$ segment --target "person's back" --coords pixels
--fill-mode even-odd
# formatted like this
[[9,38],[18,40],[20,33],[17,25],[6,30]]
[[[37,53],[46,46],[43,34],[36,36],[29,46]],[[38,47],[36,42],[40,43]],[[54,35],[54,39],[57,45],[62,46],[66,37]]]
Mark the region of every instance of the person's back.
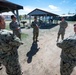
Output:
[[[19,39],[15,36],[12,35],[14,34],[10,31],[6,30],[0,30],[0,60],[3,65],[5,65],[7,74],[9,75],[13,75],[14,73],[18,75],[21,75],[21,71],[18,60],[18,54],[17,50],[21,43]],[[15,63],[14,64],[14,62],[15,62]],[[15,66],[15,67],[14,68],[14,66]],[[12,68],[12,69],[11,70],[11,68]]]
[[72,35],[74,36],[70,36],[62,41],[57,43],[57,46],[61,48],[62,49],[61,56],[60,69],[60,71],[61,75],[71,75],[72,72],[74,67],[76,66],[76,35]]

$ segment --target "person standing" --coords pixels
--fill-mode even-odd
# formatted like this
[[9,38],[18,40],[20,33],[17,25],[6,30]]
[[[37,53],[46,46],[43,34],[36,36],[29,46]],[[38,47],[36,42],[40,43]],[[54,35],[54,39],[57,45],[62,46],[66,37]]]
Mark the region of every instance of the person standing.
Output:
[[15,35],[21,39],[21,28],[20,30],[19,24],[16,20],[16,16],[14,15],[11,16],[12,21],[9,26],[11,30],[12,30],[14,35]]
[[23,44],[20,40],[19,38],[12,34],[14,33],[11,31],[6,30],[5,27],[5,21],[3,16],[0,16],[0,63],[4,65],[6,69],[6,73],[9,75],[22,75],[20,64],[19,65],[18,52],[17,51],[20,45]]
[[67,28],[68,24],[63,17],[62,20],[59,25],[60,25],[59,31],[58,32],[57,41],[58,43],[59,39],[59,38],[61,34],[61,38],[63,41],[65,33],[65,29]]
[[33,41],[37,41],[36,42],[38,41],[39,31],[39,24],[37,20],[37,19],[36,15],[34,18],[34,22],[33,20],[31,27],[33,28]]
[[74,24],[74,31],[76,35],[76,24]]
[[60,57],[61,56],[60,69],[60,75],[72,75],[72,73],[75,66],[76,68],[76,35],[71,35],[73,36],[70,36],[62,41],[61,42],[57,42],[57,46],[62,49],[61,53]]

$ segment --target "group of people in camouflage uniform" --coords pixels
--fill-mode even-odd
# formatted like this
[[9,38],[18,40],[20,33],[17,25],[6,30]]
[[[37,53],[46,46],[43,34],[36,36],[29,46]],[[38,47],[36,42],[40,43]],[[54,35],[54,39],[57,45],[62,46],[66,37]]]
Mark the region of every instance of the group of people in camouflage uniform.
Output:
[[[68,23],[64,20],[66,19],[62,18],[60,24],[59,25],[60,27],[58,32],[57,41],[57,46],[62,49],[61,56],[60,69],[60,74],[63,75],[71,75],[72,72],[74,67],[76,66],[76,35],[70,37],[69,37],[65,39],[64,40],[65,31],[68,26]],[[35,19],[33,23],[32,21],[33,33],[33,41],[37,40],[38,32],[39,34],[39,29],[37,19],[36,17],[33,18]],[[74,24],[74,29],[75,35],[76,33],[76,24]],[[59,40],[61,34],[61,40],[63,41],[59,42]]]
[[[9,75],[22,75],[21,69],[18,58],[18,54],[17,50],[19,47],[19,46],[23,44],[21,41],[21,33],[20,35],[21,31],[19,25],[18,23],[17,25],[16,18],[13,14],[11,17],[12,21],[10,24],[10,29],[14,32],[9,31],[5,29],[5,24],[4,17],[2,16],[0,16],[0,65],[2,64],[4,65],[6,69],[6,73]],[[61,75],[71,75],[72,72],[74,67],[76,66],[76,50],[75,52],[76,48],[76,35],[69,37],[69,38],[64,39],[65,29],[67,28],[68,24],[64,19],[63,17],[62,20],[59,25],[60,25],[60,26],[57,39],[57,46],[61,48],[62,49],[61,56],[60,71]],[[34,17],[34,21],[32,22],[31,26],[33,29],[33,41],[37,41],[36,42],[38,41],[39,29],[39,25],[37,21],[37,17]],[[75,34],[76,34],[76,23],[74,26],[74,30]],[[61,35],[62,41],[60,42],[58,42],[59,40],[60,35]],[[2,69],[1,67],[0,69]]]
[[[68,26],[68,23],[64,20],[66,19],[62,18],[60,24],[59,25],[60,27],[58,32],[57,41],[57,46],[62,49],[61,56],[60,69],[60,74],[63,75],[71,75],[72,72],[74,67],[76,66],[76,35],[70,36],[71,37],[69,37],[65,39],[64,40],[65,31]],[[37,40],[38,39],[39,29],[39,25],[37,21],[37,17],[34,17],[34,21],[32,22],[33,32],[33,41]],[[74,29],[75,35],[76,33],[76,24],[74,24]],[[61,40],[59,43],[59,39],[61,35]]]
[[[5,29],[5,21],[3,16],[0,16],[0,71],[2,69],[2,65],[1,67],[2,63],[4,65],[6,69],[6,73],[9,75],[22,75],[21,68],[19,63],[18,54],[17,49],[18,51],[19,46],[23,44],[21,41],[21,30],[19,26],[18,22],[16,22],[16,16],[14,15],[11,16],[12,21],[9,25],[9,28],[13,31],[9,31]],[[33,41],[37,41],[36,42],[38,41],[39,29],[37,19],[37,17],[35,17],[33,23],[32,21],[33,33]]]

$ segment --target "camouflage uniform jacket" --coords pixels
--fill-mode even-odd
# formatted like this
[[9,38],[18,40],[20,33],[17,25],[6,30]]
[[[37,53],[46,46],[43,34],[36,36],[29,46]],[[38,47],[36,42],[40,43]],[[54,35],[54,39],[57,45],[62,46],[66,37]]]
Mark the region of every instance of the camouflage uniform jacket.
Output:
[[38,32],[39,30],[39,23],[37,21],[33,21],[31,27],[33,28],[33,32]]
[[17,22],[12,21],[10,24],[10,29],[14,31],[21,32],[21,30],[19,26],[19,23]]
[[76,35],[72,36],[71,36],[61,42],[57,43],[57,46],[61,48],[62,49],[61,56],[61,57],[64,62],[67,62],[72,63],[70,62],[76,61]]
[[61,34],[65,33],[65,30],[68,25],[69,24],[65,21],[61,22],[60,21],[60,26],[58,34],[59,33],[63,33]]
[[19,38],[15,37],[17,36],[14,36],[12,32],[4,29],[2,30],[1,28],[0,33],[0,58],[4,56],[6,56],[11,52],[13,52],[13,50],[17,50],[17,46],[18,48],[22,43]]

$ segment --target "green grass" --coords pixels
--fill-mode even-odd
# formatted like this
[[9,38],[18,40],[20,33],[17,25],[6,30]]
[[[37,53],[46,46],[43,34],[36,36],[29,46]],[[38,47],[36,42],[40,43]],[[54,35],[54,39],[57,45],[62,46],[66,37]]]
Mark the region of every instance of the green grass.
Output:
[[6,25],[6,29],[9,30],[10,30],[9,25]]
[[28,34],[22,33],[21,34],[21,38],[24,39],[28,37]]

